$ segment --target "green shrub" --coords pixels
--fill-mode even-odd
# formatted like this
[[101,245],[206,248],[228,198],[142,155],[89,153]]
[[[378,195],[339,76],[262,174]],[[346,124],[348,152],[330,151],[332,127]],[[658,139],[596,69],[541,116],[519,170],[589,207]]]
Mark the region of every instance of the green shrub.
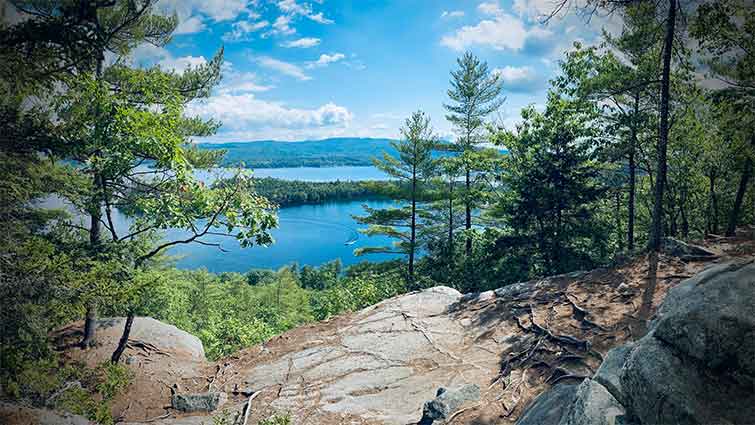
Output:
[[287,415],[275,415],[269,418],[259,421],[257,425],[291,425],[292,423],[290,415],[286,414]]

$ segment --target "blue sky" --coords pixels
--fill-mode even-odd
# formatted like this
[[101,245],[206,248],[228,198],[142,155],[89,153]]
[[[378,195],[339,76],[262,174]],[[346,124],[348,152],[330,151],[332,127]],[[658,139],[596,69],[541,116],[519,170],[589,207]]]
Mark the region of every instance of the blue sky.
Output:
[[421,109],[430,114],[436,133],[449,138],[453,130],[445,120],[442,105],[446,98],[450,70],[454,68],[456,58],[469,49],[503,75],[506,101],[495,118],[510,126],[514,124],[522,107],[531,103],[542,104],[548,80],[556,70],[558,60],[575,39],[594,43],[605,20],[595,19],[589,22],[570,14],[542,25],[539,19],[552,8],[551,0],[477,1],[404,0],[400,1],[282,0],[160,0],[161,12],[178,14],[180,24],[172,42],[164,48],[141,46],[132,54],[136,65],[159,64],[178,70],[207,61],[222,45],[225,49],[224,79],[208,100],[190,105],[188,113],[220,119],[225,125],[208,141],[309,140],[331,137],[396,137],[403,120],[414,110]]

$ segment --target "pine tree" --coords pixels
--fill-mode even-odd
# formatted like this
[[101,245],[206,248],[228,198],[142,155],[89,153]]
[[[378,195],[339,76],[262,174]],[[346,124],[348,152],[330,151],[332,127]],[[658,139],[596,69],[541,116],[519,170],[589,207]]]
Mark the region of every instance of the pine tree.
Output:
[[430,124],[430,119],[423,111],[417,111],[407,118],[401,130],[401,139],[391,143],[398,153],[397,159],[385,152],[382,159],[375,159],[375,166],[396,180],[393,184],[379,183],[376,189],[399,201],[407,201],[408,205],[399,207],[379,210],[366,207],[367,216],[356,217],[359,222],[369,224],[364,233],[368,235],[383,234],[399,240],[391,247],[379,247],[361,248],[354,251],[356,255],[375,253],[402,253],[408,256],[407,278],[411,285],[414,281],[414,266],[418,245],[417,241],[418,229],[422,226],[418,219],[419,203],[423,201],[424,186],[433,175],[435,163],[432,154],[437,141]]
[[[502,83],[499,75],[491,72],[488,68],[487,63],[481,61],[470,52],[466,52],[461,58],[457,59],[458,68],[451,72],[451,88],[446,92],[451,102],[443,105],[448,112],[446,118],[454,127],[457,133],[456,145],[465,178],[465,191],[463,195],[463,200],[465,207],[465,229],[469,232],[472,227],[472,211],[475,207],[475,196],[473,192],[473,174],[476,170],[476,159],[475,151],[477,146],[484,141],[485,118],[500,107],[504,100],[501,96],[502,88]],[[472,245],[471,235],[467,235],[465,251],[468,257],[471,253]]]

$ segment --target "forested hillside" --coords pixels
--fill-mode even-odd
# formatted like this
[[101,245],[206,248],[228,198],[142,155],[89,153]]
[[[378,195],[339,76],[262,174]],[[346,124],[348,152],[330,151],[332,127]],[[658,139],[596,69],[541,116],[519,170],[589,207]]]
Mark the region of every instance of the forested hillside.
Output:
[[[543,105],[523,107],[516,124],[505,126],[496,116],[507,103],[507,82],[472,51],[461,54],[450,69],[438,69],[438,78],[449,78],[442,109],[456,136],[450,141],[439,138],[424,104],[404,119],[398,140],[346,139],[291,143],[265,142],[197,146],[193,141],[214,135],[222,125],[216,118],[189,114],[190,106],[211,98],[227,69],[222,44],[212,58],[180,71],[127,61],[140,46],[166,47],[178,27],[178,16],[161,14],[156,0],[71,1],[12,1],[22,19],[0,26],[0,223],[1,397],[18,403],[67,411],[107,424],[117,421],[112,401],[129,386],[130,368],[123,354],[134,347],[130,334],[136,316],[154,316],[200,337],[212,358],[226,356],[300,325],[365,307],[399,294],[444,285],[464,293],[476,293],[551,276],[634,261],[631,273],[641,300],[629,314],[643,322],[651,316],[656,296],[669,276],[657,273],[665,243],[747,237],[755,220],[755,40],[755,14],[747,0],[706,1],[689,10],[675,1],[587,1],[587,6],[563,2],[585,13],[607,13],[622,19],[619,33],[606,32],[595,46],[574,41],[559,58]],[[216,238],[235,240],[244,248],[273,245],[279,205],[366,196],[395,200],[389,208],[366,208],[357,219],[366,235],[387,235],[394,243],[358,249],[356,254],[399,253],[400,261],[358,264],[342,271],[339,261],[320,265],[293,264],[276,271],[251,268],[245,275],[175,270],[169,248],[190,243],[224,250]],[[374,165],[392,179],[362,183],[290,183],[254,178],[246,169],[230,168],[230,174],[209,183],[197,178],[200,172],[242,161],[248,166]],[[70,323],[78,340],[62,350],[103,350],[97,339],[98,318],[124,317],[120,340],[107,347],[110,359],[96,367],[74,362],[49,339],[53,330]],[[71,210],[53,210],[39,206],[52,197],[62,200]],[[114,225],[115,212],[130,218],[128,229]],[[531,329],[541,338],[555,337],[536,327],[530,304]],[[571,302],[575,316],[585,314],[567,297],[564,306]]]
[[277,141],[264,141],[221,143],[205,143],[197,145],[202,149],[211,150],[225,150],[223,165],[237,165],[242,163],[250,168],[310,167],[347,166],[365,166],[372,165],[372,158],[381,155],[383,151],[395,153],[388,139],[353,138],[334,138],[314,141],[283,142]]

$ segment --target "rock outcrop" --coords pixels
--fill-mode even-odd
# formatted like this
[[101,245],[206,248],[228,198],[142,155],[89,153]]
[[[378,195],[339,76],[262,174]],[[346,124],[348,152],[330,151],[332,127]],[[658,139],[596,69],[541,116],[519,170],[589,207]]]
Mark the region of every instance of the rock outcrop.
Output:
[[[502,424],[542,425],[547,424],[650,424],[678,416],[700,424],[728,408],[720,422],[736,423],[744,415],[752,415],[753,400],[742,396],[753,389],[752,321],[755,317],[752,282],[746,278],[754,265],[708,267],[714,262],[740,257],[752,258],[753,244],[729,239],[716,242],[716,258],[661,256],[657,286],[650,311],[656,313],[652,331],[639,341],[647,326],[636,319],[647,272],[647,259],[637,258],[618,266],[518,283],[492,291],[463,295],[450,288],[438,287],[395,297],[363,310],[294,329],[257,346],[248,348],[217,362],[206,362],[199,340],[173,327],[147,318],[137,318],[124,358],[135,377],[129,389],[115,400],[112,414],[125,424],[182,425],[211,424],[215,419],[248,417],[247,425],[276,414],[289,414],[296,425],[405,425],[433,419],[433,425],[449,420],[453,425]],[[121,334],[122,319],[103,321],[100,325],[100,345],[84,352],[74,347],[63,352],[70,358],[96,363],[107,359]],[[217,403],[201,403],[201,409],[181,409],[171,390],[181,395],[218,394]],[[78,323],[58,332],[61,342],[79,340],[82,325]],[[478,391],[455,393],[460,387]],[[438,395],[438,388],[450,389]]]
[[94,425],[92,422],[81,416],[44,409],[39,409],[16,405],[8,403],[0,402],[0,424],[39,425]]
[[[751,424],[755,415],[755,262],[731,262],[713,267],[684,282],[671,290],[646,335],[634,343],[611,350],[595,376],[585,380],[568,395],[563,389],[554,389],[540,396],[545,400],[556,397],[568,400],[568,407],[558,414],[558,420],[551,423],[562,425],[659,424]],[[517,424],[528,425],[527,416],[551,414],[551,408],[535,402]]]
[[480,388],[475,384],[469,384],[456,389],[451,389],[439,388],[435,398],[424,403],[422,417],[417,425],[427,425],[438,424],[450,419],[455,413],[460,412],[460,408],[466,403],[471,402],[478,401],[480,397]]

